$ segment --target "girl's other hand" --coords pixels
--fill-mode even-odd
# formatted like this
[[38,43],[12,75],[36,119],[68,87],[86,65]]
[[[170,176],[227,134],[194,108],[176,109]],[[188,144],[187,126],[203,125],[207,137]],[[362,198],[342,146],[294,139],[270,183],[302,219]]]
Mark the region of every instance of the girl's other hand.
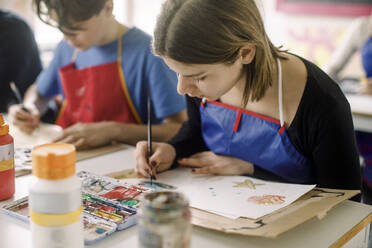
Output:
[[197,174],[203,174],[226,175],[241,175],[248,174],[252,175],[254,171],[253,164],[243,160],[234,157],[219,155],[217,155],[210,151],[195,154],[187,158],[176,160],[180,165],[186,167],[192,167],[192,173]]

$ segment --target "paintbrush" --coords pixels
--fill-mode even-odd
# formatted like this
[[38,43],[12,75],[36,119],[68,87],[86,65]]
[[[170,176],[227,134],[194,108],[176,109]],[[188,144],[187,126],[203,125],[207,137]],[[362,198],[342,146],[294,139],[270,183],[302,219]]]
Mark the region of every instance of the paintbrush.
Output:
[[28,113],[30,113],[28,109],[26,108],[25,107],[23,104],[22,98],[20,93],[15,83],[14,82],[10,82],[10,87],[14,94],[19,104],[21,104],[21,106],[22,110]]
[[[10,87],[14,94],[19,104],[21,104],[21,109],[26,112],[30,114],[31,112],[24,106],[22,98],[20,92],[17,87],[15,83],[13,81],[11,82],[10,83]],[[36,128],[37,128],[37,124],[33,123],[33,127]]]
[[150,162],[150,158],[152,154],[152,137],[151,124],[152,126],[151,119],[151,101],[150,88],[148,85],[147,108],[148,113],[147,124],[147,129],[148,133],[147,138],[148,143],[147,144],[147,160],[150,165],[150,183],[152,186],[153,174],[153,169],[151,166]]

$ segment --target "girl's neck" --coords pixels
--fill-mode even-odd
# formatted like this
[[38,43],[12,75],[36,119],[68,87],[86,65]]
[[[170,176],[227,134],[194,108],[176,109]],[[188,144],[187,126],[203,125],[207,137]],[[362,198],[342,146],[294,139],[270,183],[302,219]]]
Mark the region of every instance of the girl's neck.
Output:
[[272,73],[272,84],[266,91],[263,97],[257,102],[252,102],[250,99],[246,105],[247,106],[242,106],[243,101],[243,96],[245,89],[246,79],[246,75],[244,71],[242,75],[235,85],[231,90],[221,97],[221,101],[227,104],[229,104],[237,107],[246,108],[250,105],[252,104],[256,104],[261,102],[265,102],[268,98],[271,101],[275,99],[277,99],[278,93],[278,75],[277,64],[275,60],[275,69]]

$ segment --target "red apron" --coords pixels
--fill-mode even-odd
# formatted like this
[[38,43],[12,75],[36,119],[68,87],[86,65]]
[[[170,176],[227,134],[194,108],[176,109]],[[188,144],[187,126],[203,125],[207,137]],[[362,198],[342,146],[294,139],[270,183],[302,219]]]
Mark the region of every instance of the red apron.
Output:
[[121,48],[121,35],[118,40],[118,60],[110,63],[89,67],[82,69],[76,69],[74,59],[71,63],[59,69],[59,74],[61,79],[65,100],[58,117],[56,123],[62,127],[66,128],[78,122],[88,123],[106,121],[115,121],[123,123],[142,123],[129,94],[122,69],[121,60],[122,55]]

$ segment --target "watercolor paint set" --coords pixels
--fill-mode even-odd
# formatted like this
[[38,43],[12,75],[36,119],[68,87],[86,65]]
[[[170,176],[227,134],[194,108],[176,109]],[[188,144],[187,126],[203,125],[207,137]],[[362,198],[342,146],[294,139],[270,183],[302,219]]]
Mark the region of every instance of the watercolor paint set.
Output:
[[[88,172],[83,171],[76,174],[82,182],[82,192],[83,216],[85,243],[87,245],[91,245],[113,233],[128,228],[136,223],[136,213],[144,193],[153,191],[155,189],[150,187],[146,181],[142,181],[132,184],[114,179],[109,177],[101,176]],[[28,196],[6,205],[1,210],[6,214],[21,220],[25,222],[29,222]]]

